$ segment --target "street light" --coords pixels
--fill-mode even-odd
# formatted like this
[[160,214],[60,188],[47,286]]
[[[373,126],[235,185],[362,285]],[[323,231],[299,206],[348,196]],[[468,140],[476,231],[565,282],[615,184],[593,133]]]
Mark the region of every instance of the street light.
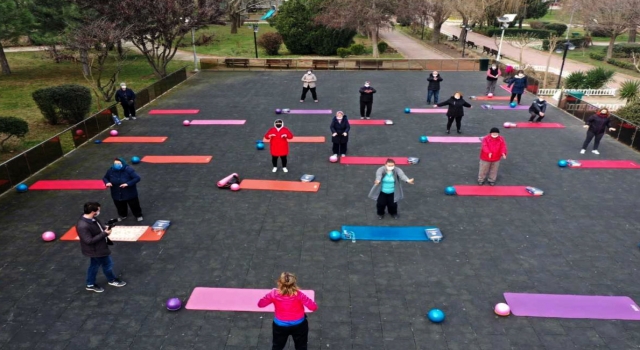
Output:
[[572,44],[568,39],[566,42],[561,45],[564,47],[560,47],[556,48],[555,52],[558,53],[563,53],[561,68],[560,69],[558,81],[556,89],[560,89],[560,86],[562,77],[563,69],[568,51],[570,50],[574,50],[576,45]]
[[508,27],[509,23],[513,22],[513,21],[517,15],[515,14],[506,14],[501,17],[497,18],[498,22],[502,23],[501,24],[502,32],[500,41],[499,46],[498,55],[497,53],[496,61],[500,62],[501,56],[501,50],[505,31]]
[[253,29],[254,35],[254,40],[255,54],[256,58],[258,58],[257,39],[257,33],[259,29],[259,25],[257,23],[249,26],[250,29]]
[[462,40],[463,47],[462,54],[462,58],[466,57],[465,56],[465,53],[467,33],[471,31],[472,31],[471,27],[467,25],[462,25],[464,26],[460,26],[464,29],[464,34]]
[[[192,40],[192,45],[194,60],[194,72],[199,72],[198,67],[196,50],[195,41],[195,27],[193,27],[191,28]],[[188,24],[190,20],[189,18],[186,18],[185,21],[186,24]]]

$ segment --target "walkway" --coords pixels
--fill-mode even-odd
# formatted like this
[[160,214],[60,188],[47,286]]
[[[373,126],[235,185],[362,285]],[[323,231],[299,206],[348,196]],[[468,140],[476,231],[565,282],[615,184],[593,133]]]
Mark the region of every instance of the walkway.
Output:
[[428,47],[416,39],[409,36],[398,30],[384,30],[380,32],[380,39],[382,39],[406,58],[415,59],[450,59],[451,57],[432,48]]

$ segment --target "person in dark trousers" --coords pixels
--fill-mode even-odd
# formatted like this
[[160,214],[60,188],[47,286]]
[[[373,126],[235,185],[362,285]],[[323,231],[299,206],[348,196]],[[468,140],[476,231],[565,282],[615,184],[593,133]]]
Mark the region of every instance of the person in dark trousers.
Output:
[[312,70],[308,70],[306,74],[302,78],[303,84],[303,88],[300,101],[302,104],[306,98],[307,92],[310,90],[315,103],[319,102],[317,96],[316,89],[316,85],[317,77],[313,74]]
[[501,159],[507,159],[507,145],[498,128],[495,127],[490,130],[490,134],[482,138],[480,156],[478,179],[478,185],[482,186],[487,179],[490,186],[495,186]]
[[95,283],[98,270],[102,266],[103,272],[107,278],[109,285],[116,287],[123,287],[127,283],[117,278],[113,272],[113,262],[110,256],[111,252],[108,246],[113,244],[108,237],[111,233],[111,229],[102,224],[97,217],[100,213],[100,204],[96,202],[89,202],[84,204],[83,215],[78,221],[76,225],[76,230],[79,238],[82,254],[90,258],[90,265],[87,272],[86,285],[86,290],[101,293],[104,289]]
[[301,291],[297,284],[297,278],[293,273],[283,272],[277,280],[277,288],[272,289],[271,291],[258,301],[258,307],[263,308],[271,304],[274,304],[275,312],[272,327],[272,350],[283,350],[290,335],[293,339],[296,350],[308,350],[308,335],[309,327],[305,311],[305,307],[311,311],[315,311],[319,308],[315,302]]
[[128,166],[123,158],[116,158],[111,166],[103,178],[105,185],[110,188],[112,198],[116,207],[119,216],[118,221],[126,220],[128,213],[128,206],[132,213],[139,222],[143,220],[142,212],[138,196],[137,184],[141,179],[132,167]]
[[274,121],[274,126],[272,127],[265,133],[264,138],[269,141],[273,167],[272,172],[277,172],[277,161],[280,157],[282,164],[282,170],[286,173],[288,172],[287,165],[287,158],[289,151],[289,140],[294,137],[293,133],[286,127],[284,127],[282,118]]
[[472,108],[472,106],[462,98],[462,92],[456,92],[449,100],[440,103],[433,106],[436,107],[448,106],[447,115],[446,113],[448,119],[447,124],[447,134],[450,134],[450,129],[455,119],[458,134],[461,134],[461,121],[464,114],[463,107]]
[[581,149],[580,154],[584,154],[591,140],[595,138],[595,140],[592,152],[593,153],[598,155],[599,154],[598,148],[601,140],[607,130],[612,131],[617,129],[610,127],[611,123],[609,111],[604,107],[597,112],[586,120],[584,127],[588,128],[586,138]]
[[521,69],[514,77],[509,79],[508,86],[511,90],[511,94],[510,103],[512,103],[517,96],[517,104],[520,105],[521,101],[521,97],[525,90],[527,86],[527,78]]
[[115,97],[116,102],[120,102],[124,112],[124,116],[126,120],[132,119],[136,121],[136,113],[135,102],[136,96],[133,90],[128,88],[124,82],[120,84],[121,89],[116,92]]
[[434,71],[427,77],[428,85],[427,104],[430,105],[433,96],[434,104],[437,104],[439,100],[440,83],[444,79],[439,75],[438,71]]
[[533,122],[536,117],[538,118],[534,121],[537,122],[541,122],[541,121],[545,116],[547,105],[547,103],[544,97],[540,96],[532,103],[529,109],[530,117],[529,122]]
[[333,152],[333,156],[337,157],[339,153],[342,157],[346,156],[347,150],[347,146],[350,129],[350,125],[347,117],[342,111],[338,111],[332,120],[330,127],[332,134]]
[[397,202],[404,198],[401,180],[410,184],[414,184],[414,179],[409,179],[401,169],[396,167],[394,159],[387,159],[384,165],[377,170],[374,185],[369,194],[369,198],[376,200],[377,204],[376,206],[378,219],[383,219],[385,212],[385,208],[394,219],[398,219],[397,206]]
[[371,85],[369,81],[366,81],[363,87],[359,88],[360,96],[360,111],[361,119],[369,119],[372,111],[373,95],[377,91]]
[[486,95],[490,95],[489,94],[493,95],[495,91],[495,88],[497,84],[497,81],[501,75],[501,72],[496,63],[493,63],[491,67],[487,70],[487,74],[486,81],[487,79]]

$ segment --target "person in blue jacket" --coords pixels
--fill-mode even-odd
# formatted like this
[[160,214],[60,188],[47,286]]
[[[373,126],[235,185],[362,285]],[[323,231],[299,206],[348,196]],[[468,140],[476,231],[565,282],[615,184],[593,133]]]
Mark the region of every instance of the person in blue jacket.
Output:
[[346,115],[342,111],[338,111],[332,120],[330,127],[332,134],[333,152],[333,156],[337,157],[339,153],[342,157],[346,156],[347,150],[348,137],[350,130],[350,124]]
[[515,76],[509,80],[508,87],[511,88],[511,94],[510,103],[512,103],[517,96],[517,104],[520,105],[521,97],[525,90],[527,86],[527,78],[523,71],[519,70]]
[[110,188],[112,198],[116,207],[119,216],[118,221],[126,219],[128,212],[128,206],[132,213],[139,222],[143,220],[142,212],[139,201],[137,188],[136,184],[141,180],[133,168],[127,165],[123,158],[115,158],[113,164],[106,173],[103,179],[106,187]]
[[131,119],[136,120],[136,112],[135,103],[136,95],[134,91],[129,88],[127,88],[126,83],[122,82],[120,85],[120,90],[116,91],[115,98],[116,102],[120,102],[123,109],[125,119],[127,120]]
[[539,117],[535,121],[536,122],[541,122],[545,115],[547,106],[547,103],[544,97],[540,96],[533,102],[529,108],[530,117],[529,122],[533,122],[536,117]]

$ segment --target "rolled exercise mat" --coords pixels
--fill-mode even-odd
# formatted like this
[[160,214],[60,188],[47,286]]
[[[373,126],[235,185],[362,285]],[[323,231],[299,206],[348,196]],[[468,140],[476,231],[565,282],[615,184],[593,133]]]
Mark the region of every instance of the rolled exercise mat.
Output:
[[343,239],[350,239],[350,234],[355,234],[355,240],[390,241],[428,241],[432,240],[427,236],[426,230],[437,229],[435,226],[415,226],[399,227],[377,226],[342,226]]
[[482,143],[482,137],[466,137],[446,136],[427,136],[428,143]]
[[640,169],[640,165],[630,160],[578,160],[581,166],[569,166],[570,168],[577,169],[583,168],[596,169]]
[[39,180],[29,187],[29,190],[105,190],[106,186],[102,180]]
[[410,109],[410,113],[423,114],[439,114],[446,113],[447,111],[447,109],[434,108],[429,109],[411,108]]
[[168,137],[153,137],[131,136],[117,136],[115,137],[108,137],[101,142],[106,143],[161,143],[166,141]]
[[[185,308],[191,310],[224,311],[263,312],[273,312],[274,308],[273,304],[261,309],[257,305],[259,300],[273,290],[271,289],[256,289],[234,288],[218,288],[196,287],[190,296]],[[303,293],[313,300],[315,299],[315,292],[312,290],[302,290]],[[305,312],[312,312],[305,307]]]
[[[324,143],[327,139],[323,136],[294,136],[292,139],[288,139],[288,142],[293,143]],[[263,142],[268,143],[271,141],[263,138]]]
[[240,182],[240,190],[261,190],[280,191],[303,192],[317,192],[320,186],[320,182],[309,182],[289,181],[267,180],[245,179]]
[[[131,242],[142,241],[159,241],[167,230],[154,231],[150,226],[116,226],[112,228],[112,233],[109,235],[109,239],[113,241]],[[79,239],[75,226],[72,227],[59,239],[63,241],[78,241]]]
[[565,126],[559,123],[534,123],[525,122],[521,123],[515,123],[514,122],[515,126],[510,126],[513,128],[565,128]]
[[246,122],[246,120],[192,120],[189,125],[244,125]]
[[340,158],[340,164],[357,165],[377,165],[381,166],[384,165],[387,159],[393,159],[397,165],[409,165],[408,157],[362,157],[346,156]]
[[144,156],[141,160],[142,162],[149,163],[168,164],[172,163],[191,164],[201,164],[208,163],[212,160],[212,156],[162,156],[152,155],[150,156]]
[[288,114],[332,114],[332,110],[322,110],[312,109],[306,110],[292,109],[287,112],[283,112],[283,113]]
[[547,294],[513,293],[504,293],[505,299],[510,308],[512,313],[517,316],[561,318],[578,319],[634,320],[640,320],[640,308],[631,298],[624,296],[599,296],[577,295]]
[[198,114],[200,110],[196,109],[186,109],[182,110],[176,109],[175,110],[169,109],[163,110],[157,109],[155,110],[150,110],[148,114],[151,115],[157,115],[178,114]]
[[489,186],[467,185],[454,185],[454,187],[458,196],[516,196],[537,197],[527,191],[527,186]]

